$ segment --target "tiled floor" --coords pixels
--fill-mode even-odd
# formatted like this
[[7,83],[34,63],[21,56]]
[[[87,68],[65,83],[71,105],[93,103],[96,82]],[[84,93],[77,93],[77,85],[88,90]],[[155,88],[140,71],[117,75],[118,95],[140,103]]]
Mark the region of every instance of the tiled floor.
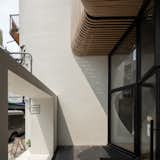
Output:
[[107,157],[108,155],[104,148],[102,147],[82,147],[78,146],[76,147],[60,147],[57,153],[55,160],[99,160],[100,157]]
[[104,147],[86,147],[78,146],[76,147],[61,147],[59,148],[55,158],[54,160],[100,160],[101,158],[105,160],[132,160],[129,158],[124,158],[124,156],[109,149],[109,150],[104,149]]

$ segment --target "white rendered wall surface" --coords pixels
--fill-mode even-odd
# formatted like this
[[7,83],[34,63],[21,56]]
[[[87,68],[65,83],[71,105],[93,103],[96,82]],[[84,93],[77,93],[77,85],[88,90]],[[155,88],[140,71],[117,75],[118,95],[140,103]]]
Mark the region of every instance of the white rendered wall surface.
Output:
[[[55,116],[56,105],[55,100],[56,102],[56,97],[53,97],[49,98],[27,99],[26,102],[26,121],[25,119],[26,125],[25,124],[26,129],[26,133],[25,138],[27,144],[30,140],[31,147],[29,149],[31,155],[29,156],[34,156],[36,157],[41,155],[45,155],[51,159],[53,155],[56,148],[56,137],[55,133],[56,129],[55,122],[56,121]],[[37,110],[33,109],[39,107],[39,109]]]
[[53,99],[49,98],[47,99],[32,99],[31,106],[31,107],[38,106],[40,107],[40,111],[39,114],[32,114],[31,117],[31,122],[32,120],[31,127],[31,153],[34,154],[48,154],[49,152],[50,156],[52,156],[54,151],[54,141],[53,137],[54,133],[53,128],[54,126],[53,121],[54,123],[53,114],[53,110],[54,106]]
[[20,0],[20,33],[21,45],[26,45],[26,51],[32,54],[33,58],[33,73],[53,91],[57,94],[59,99],[58,124],[58,145],[103,145],[107,144],[107,56],[90,56],[92,57],[75,58],[71,50],[71,10],[71,0]]

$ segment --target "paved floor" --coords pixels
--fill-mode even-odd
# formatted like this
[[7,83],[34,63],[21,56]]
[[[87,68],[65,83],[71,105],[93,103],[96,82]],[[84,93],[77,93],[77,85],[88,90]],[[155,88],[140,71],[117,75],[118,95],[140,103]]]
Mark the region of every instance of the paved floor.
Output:
[[116,151],[108,150],[104,149],[104,147],[84,147],[78,146],[76,147],[61,147],[59,148],[55,158],[52,160],[132,160],[129,158],[124,158],[121,154],[114,152]]
[[57,153],[55,160],[99,160],[100,157],[105,157],[109,155],[107,153],[103,147],[83,147],[77,146],[79,147],[60,147]]

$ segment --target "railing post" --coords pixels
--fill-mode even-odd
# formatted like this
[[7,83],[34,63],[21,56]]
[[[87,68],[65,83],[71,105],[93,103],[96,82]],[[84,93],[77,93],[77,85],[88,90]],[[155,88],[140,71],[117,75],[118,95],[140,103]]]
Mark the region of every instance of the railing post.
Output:
[[0,64],[0,159],[4,160],[8,160],[8,69],[4,66]]

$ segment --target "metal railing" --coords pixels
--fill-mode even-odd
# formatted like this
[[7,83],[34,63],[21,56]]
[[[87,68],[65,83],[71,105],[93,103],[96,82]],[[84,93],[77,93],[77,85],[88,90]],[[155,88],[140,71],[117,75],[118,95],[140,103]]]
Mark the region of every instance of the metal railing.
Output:
[[[23,66],[32,73],[32,55],[30,53],[20,52],[15,52],[13,53],[9,53],[9,55],[17,61],[17,63],[21,64]],[[11,14],[10,17],[10,34],[14,40],[19,46],[19,14]],[[23,48],[19,49],[22,50],[22,49]]]
[[18,52],[12,52],[14,53],[9,53],[10,56],[16,60],[16,62],[20,64],[24,67],[29,71],[32,73],[32,69],[33,61],[32,55],[29,53],[24,53],[26,52],[22,53]]

